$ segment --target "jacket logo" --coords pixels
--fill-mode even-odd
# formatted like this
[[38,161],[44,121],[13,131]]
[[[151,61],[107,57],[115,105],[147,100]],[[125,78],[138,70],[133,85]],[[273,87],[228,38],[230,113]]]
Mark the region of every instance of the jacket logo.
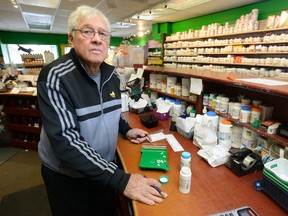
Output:
[[115,94],[113,90],[110,94],[111,97],[114,98],[115,98]]

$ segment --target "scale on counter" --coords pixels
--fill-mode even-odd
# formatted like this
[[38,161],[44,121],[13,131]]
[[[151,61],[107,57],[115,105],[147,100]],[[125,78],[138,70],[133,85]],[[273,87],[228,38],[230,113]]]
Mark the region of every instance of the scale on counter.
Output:
[[208,215],[211,216],[227,216],[225,215],[230,216],[258,216],[258,215],[251,207],[247,206],[243,206],[243,207],[238,208],[222,212],[214,214]]

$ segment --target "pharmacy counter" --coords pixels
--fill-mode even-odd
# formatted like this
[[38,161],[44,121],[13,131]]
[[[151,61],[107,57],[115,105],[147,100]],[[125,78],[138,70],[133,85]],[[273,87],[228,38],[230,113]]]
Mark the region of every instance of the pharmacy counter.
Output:
[[119,141],[117,151],[125,171],[131,173],[145,174],[146,176],[158,179],[162,175],[167,175],[170,181],[166,184],[162,185],[163,191],[167,192],[169,196],[162,204],[157,204],[154,206],[149,206],[136,201],[132,201],[133,209],[135,215],[143,216],[150,215],[182,215],[196,215],[198,216],[216,213],[244,206],[250,206],[260,215],[287,215],[287,212],[276,202],[263,192],[256,191],[253,187],[253,182],[262,178],[262,173],[261,171],[244,176],[238,177],[229,170],[225,165],[213,168],[197,154],[198,149],[191,141],[186,139],[178,133],[169,131],[170,120],[159,121],[158,127],[147,129],[140,123],[139,115],[127,112],[123,114],[130,123],[132,127],[139,127],[151,132],[161,129],[163,129],[165,134],[173,133],[185,150],[191,152],[192,158],[191,164],[192,174],[191,192],[188,194],[181,194],[178,188],[179,182],[180,160],[181,152],[174,152],[165,139],[160,142],[167,143],[169,171],[153,170],[144,170],[139,167],[141,155],[141,144],[133,144],[119,136]]

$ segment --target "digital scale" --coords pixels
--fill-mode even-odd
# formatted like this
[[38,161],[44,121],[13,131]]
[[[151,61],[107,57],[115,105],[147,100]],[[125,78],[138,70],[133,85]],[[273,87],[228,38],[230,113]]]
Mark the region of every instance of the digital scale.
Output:
[[208,215],[211,216],[258,216],[258,215],[251,207],[247,206],[243,206],[243,207],[238,208],[222,212],[214,214]]

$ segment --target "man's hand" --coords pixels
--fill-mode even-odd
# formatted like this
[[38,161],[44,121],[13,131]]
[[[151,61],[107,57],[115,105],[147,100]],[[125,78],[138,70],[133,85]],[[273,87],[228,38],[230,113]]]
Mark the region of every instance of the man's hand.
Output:
[[146,139],[147,134],[148,136],[148,132],[141,129],[135,128],[133,128],[129,130],[126,134],[126,136],[131,142],[136,143],[141,143],[145,141]]
[[161,194],[153,187],[158,187],[161,191],[161,185],[157,180],[150,178],[145,178],[144,176],[137,174],[131,174],[130,178],[126,187],[124,191],[124,195],[129,198],[135,200],[139,201],[145,204],[151,205],[155,205],[155,203],[161,203],[163,200],[163,198],[167,198],[168,196],[165,192],[161,192]]

